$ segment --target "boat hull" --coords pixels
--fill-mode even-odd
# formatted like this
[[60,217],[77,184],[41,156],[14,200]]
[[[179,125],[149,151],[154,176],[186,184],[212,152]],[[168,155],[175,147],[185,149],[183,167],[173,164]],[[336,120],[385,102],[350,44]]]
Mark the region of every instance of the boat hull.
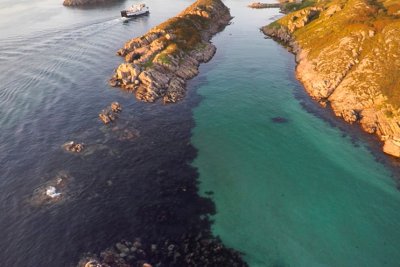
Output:
[[150,13],[147,9],[147,11],[139,12],[132,14],[131,14],[127,11],[123,10],[125,11],[121,11],[121,17],[130,18],[132,18],[140,16],[146,15]]

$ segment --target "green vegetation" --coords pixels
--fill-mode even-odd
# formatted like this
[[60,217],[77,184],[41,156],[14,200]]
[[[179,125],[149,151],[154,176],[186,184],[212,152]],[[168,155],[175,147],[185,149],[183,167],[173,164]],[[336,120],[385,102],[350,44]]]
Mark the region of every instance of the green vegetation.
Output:
[[142,66],[144,69],[150,68],[152,67],[154,63],[153,63],[155,56],[154,54],[150,59],[145,62]]
[[[209,29],[212,19],[218,19],[219,13],[222,9],[229,13],[229,11],[222,2],[221,0],[198,0],[186,9],[180,14],[153,28],[150,32],[160,33],[165,34],[157,40],[162,42],[165,49],[160,52],[158,56],[149,60],[153,61],[158,61],[164,64],[170,64],[171,57],[180,57],[182,52],[184,53],[199,48],[202,44],[202,34]],[[150,67],[152,64],[147,62],[145,66]]]
[[201,32],[209,28],[210,22],[215,16],[215,6],[224,4],[219,0],[198,0],[184,11],[177,17],[172,18],[163,23],[156,27],[157,30],[162,30],[176,36],[173,42],[169,42],[175,44],[176,48],[172,52],[176,52],[176,49],[181,50],[187,51],[193,49],[202,40],[201,36]]
[[288,12],[292,12],[308,7],[313,6],[316,4],[317,0],[305,0],[299,3],[295,2],[290,2],[283,4],[282,10],[283,9],[286,13]]
[[[400,108],[400,0],[306,0],[299,4],[287,4],[287,8],[294,11],[267,26],[267,29],[275,30],[281,27],[291,34],[303,50],[307,50],[307,61],[315,63],[315,71],[322,80],[342,80],[345,72],[345,77],[340,85],[361,98],[373,102],[377,95],[383,95],[386,102],[396,109]],[[311,16],[317,12],[318,16]]]
[[170,58],[169,58],[168,54],[164,53],[160,54],[157,58],[157,61],[161,62],[163,64],[170,64],[171,62]]

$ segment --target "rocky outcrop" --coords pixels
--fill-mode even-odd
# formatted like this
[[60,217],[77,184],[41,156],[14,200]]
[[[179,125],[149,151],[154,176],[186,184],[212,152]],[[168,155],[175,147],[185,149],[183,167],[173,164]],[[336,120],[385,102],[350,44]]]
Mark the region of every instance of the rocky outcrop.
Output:
[[65,143],[64,143],[62,147],[66,151],[74,153],[80,153],[84,148],[84,144],[82,143],[78,143],[74,141],[70,141]]
[[186,81],[197,75],[200,63],[207,62],[212,58],[216,51],[215,46],[209,42],[212,36],[223,29],[232,18],[228,8],[219,0],[198,0],[177,16],[151,29],[147,34],[129,41],[116,53],[124,58],[125,62],[118,67],[109,82],[110,86],[118,86],[133,92],[137,99],[147,102],[153,102],[161,98],[164,103],[173,103],[182,99],[185,94]]
[[64,0],[63,5],[66,6],[82,6],[86,5],[103,4],[113,2],[119,1],[117,0]]
[[296,55],[297,67],[295,72],[309,94],[324,106],[329,104],[337,116],[341,117],[349,123],[359,123],[364,130],[369,133],[375,133],[384,143],[383,152],[400,158],[400,96],[399,92],[400,88],[400,28],[400,5],[392,5],[392,1],[384,1],[380,4],[365,0],[349,0],[343,1],[331,0],[291,13],[262,29],[265,34],[281,41],[290,46]]
[[281,4],[277,3],[272,3],[274,4],[268,3],[254,2],[250,4],[249,3],[248,7],[256,9],[271,8],[280,8],[281,6]]
[[60,171],[56,176],[51,178],[45,183],[35,189],[29,201],[31,205],[36,206],[48,205],[51,204],[60,203],[68,198],[68,186],[73,178],[66,172]]
[[118,113],[122,111],[122,106],[117,102],[112,102],[110,106],[104,109],[99,113],[99,117],[101,121],[105,124],[108,124],[114,121],[115,121],[118,116]]
[[131,241],[123,241],[116,243],[114,247],[109,248],[100,253],[100,257],[93,255],[84,258],[78,263],[78,267],[108,266],[121,267],[134,267],[138,266],[142,267],[161,266],[185,266],[189,267],[200,266],[219,266],[244,267],[248,265],[241,259],[241,254],[223,246],[219,239],[211,237],[209,233],[201,233],[196,235],[186,234],[174,241],[168,240],[163,240],[157,243],[150,243],[138,238]]

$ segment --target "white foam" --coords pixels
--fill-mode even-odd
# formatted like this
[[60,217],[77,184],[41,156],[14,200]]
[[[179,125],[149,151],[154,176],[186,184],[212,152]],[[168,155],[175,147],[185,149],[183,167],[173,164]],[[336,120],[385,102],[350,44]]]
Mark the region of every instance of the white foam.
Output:
[[55,198],[60,196],[62,194],[57,192],[56,193],[56,188],[52,186],[49,186],[46,191],[46,195],[50,196],[51,198]]

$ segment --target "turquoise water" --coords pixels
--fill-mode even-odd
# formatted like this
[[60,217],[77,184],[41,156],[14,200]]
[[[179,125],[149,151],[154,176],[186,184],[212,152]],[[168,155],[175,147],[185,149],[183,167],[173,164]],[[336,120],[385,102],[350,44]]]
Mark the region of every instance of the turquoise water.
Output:
[[[246,1],[226,1],[234,18],[232,25],[213,39],[218,48],[217,54],[210,65],[203,67],[200,79],[205,80],[197,91],[204,99],[194,111],[196,126],[193,131],[192,142],[198,150],[198,157],[193,164],[199,169],[202,193],[212,190],[217,211],[213,230],[227,245],[246,253],[246,258],[250,266],[400,266],[400,195],[387,169],[375,161],[365,144],[355,146],[349,137],[343,136],[343,132],[305,110],[294,96],[295,91],[303,90],[293,78],[294,66],[294,57],[273,41],[264,39],[258,28],[266,24],[277,14],[277,10],[252,10],[245,8]],[[289,121],[285,123],[273,123],[272,117],[284,117]]]

